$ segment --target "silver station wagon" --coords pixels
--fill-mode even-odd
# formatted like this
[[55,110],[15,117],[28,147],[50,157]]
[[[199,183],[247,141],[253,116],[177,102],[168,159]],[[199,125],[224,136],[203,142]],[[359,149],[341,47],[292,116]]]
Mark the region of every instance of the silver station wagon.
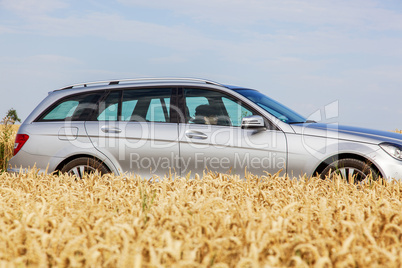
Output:
[[402,175],[402,134],[328,124],[311,121],[255,90],[241,87],[229,86],[202,79],[176,78],[150,78],[96,82],[74,85],[51,92],[36,108],[22,124],[16,138],[14,156],[10,161],[10,173],[36,166],[42,172],[67,172],[82,177],[84,173],[98,171],[102,173],[133,174],[147,178],[172,174],[191,177],[206,170],[217,172],[229,172],[233,174],[242,174],[246,171],[258,175],[281,171],[289,176],[318,175],[324,178],[338,173],[346,179],[362,180],[379,177],[400,179]]

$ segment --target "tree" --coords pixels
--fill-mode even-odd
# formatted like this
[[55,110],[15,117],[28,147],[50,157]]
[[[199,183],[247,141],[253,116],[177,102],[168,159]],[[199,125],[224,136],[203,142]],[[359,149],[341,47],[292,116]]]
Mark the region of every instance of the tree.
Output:
[[11,108],[12,109],[9,109],[7,113],[6,118],[12,122],[13,122],[13,124],[16,122],[21,122],[21,119],[19,118],[15,109]]

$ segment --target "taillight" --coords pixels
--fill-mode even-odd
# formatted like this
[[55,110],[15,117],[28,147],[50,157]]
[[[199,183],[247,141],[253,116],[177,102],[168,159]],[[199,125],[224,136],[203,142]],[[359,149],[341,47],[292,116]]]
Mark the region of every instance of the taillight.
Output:
[[29,138],[29,135],[23,134],[17,134],[15,139],[14,152],[14,156],[18,153],[23,146]]

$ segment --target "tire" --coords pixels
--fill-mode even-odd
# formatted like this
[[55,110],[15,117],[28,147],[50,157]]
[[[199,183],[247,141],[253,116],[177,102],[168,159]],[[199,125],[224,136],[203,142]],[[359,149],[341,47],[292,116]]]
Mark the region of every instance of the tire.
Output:
[[83,157],[79,157],[69,162],[61,168],[61,173],[65,173],[69,174],[74,175],[81,179],[83,178],[85,174],[89,174],[98,172],[99,174],[103,174],[110,173],[110,172],[105,165],[101,162],[93,158]]
[[326,167],[321,174],[322,179],[330,178],[331,180],[335,176],[339,176],[344,179],[348,181],[352,180],[356,183],[362,182],[366,180],[377,180],[379,176],[378,172],[374,169],[373,169],[371,165],[360,160],[348,158],[347,159],[343,159],[335,161]]

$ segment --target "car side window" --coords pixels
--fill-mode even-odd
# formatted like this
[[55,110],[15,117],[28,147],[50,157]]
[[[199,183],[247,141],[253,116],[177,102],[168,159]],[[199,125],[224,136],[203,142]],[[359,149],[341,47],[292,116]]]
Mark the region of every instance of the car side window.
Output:
[[94,94],[89,94],[75,95],[75,96],[63,99],[51,108],[43,115],[36,121],[42,122],[61,121],[71,120],[69,121],[86,121],[92,114],[96,109],[96,105],[102,94],[103,93],[92,93]]
[[169,114],[170,104],[170,98],[165,98],[161,97],[163,98],[157,98],[151,99],[149,107],[146,116],[146,121],[153,122],[170,122]]
[[198,96],[194,97],[188,96],[186,98],[186,109],[187,121],[192,118],[195,118],[196,108],[201,105],[205,105],[209,104],[208,99],[203,96]]
[[68,117],[71,117],[76,109],[79,103],[79,101],[73,100],[69,100],[61,103],[57,106],[44,117],[43,120],[63,120]]
[[226,97],[222,97],[222,101],[225,107],[229,117],[233,126],[241,126],[242,118],[245,117],[253,115],[253,112],[248,109],[240,104],[241,103],[237,102],[233,99],[228,98]]
[[105,100],[100,103],[97,120],[114,121],[119,121],[152,122],[170,122],[170,101],[172,90],[163,88],[152,88],[148,89],[134,89],[124,90],[121,97],[121,91],[111,92]]
[[185,98],[186,122],[196,124],[205,124],[240,127],[241,125],[242,118],[246,116],[254,115],[254,113],[238,100],[231,96],[216,91],[201,89],[184,89]]
[[168,88],[150,88],[148,89],[144,89],[128,90],[124,91],[123,95],[122,106],[122,115],[121,120],[124,121],[151,122],[170,122],[170,100],[172,92],[172,89]]

